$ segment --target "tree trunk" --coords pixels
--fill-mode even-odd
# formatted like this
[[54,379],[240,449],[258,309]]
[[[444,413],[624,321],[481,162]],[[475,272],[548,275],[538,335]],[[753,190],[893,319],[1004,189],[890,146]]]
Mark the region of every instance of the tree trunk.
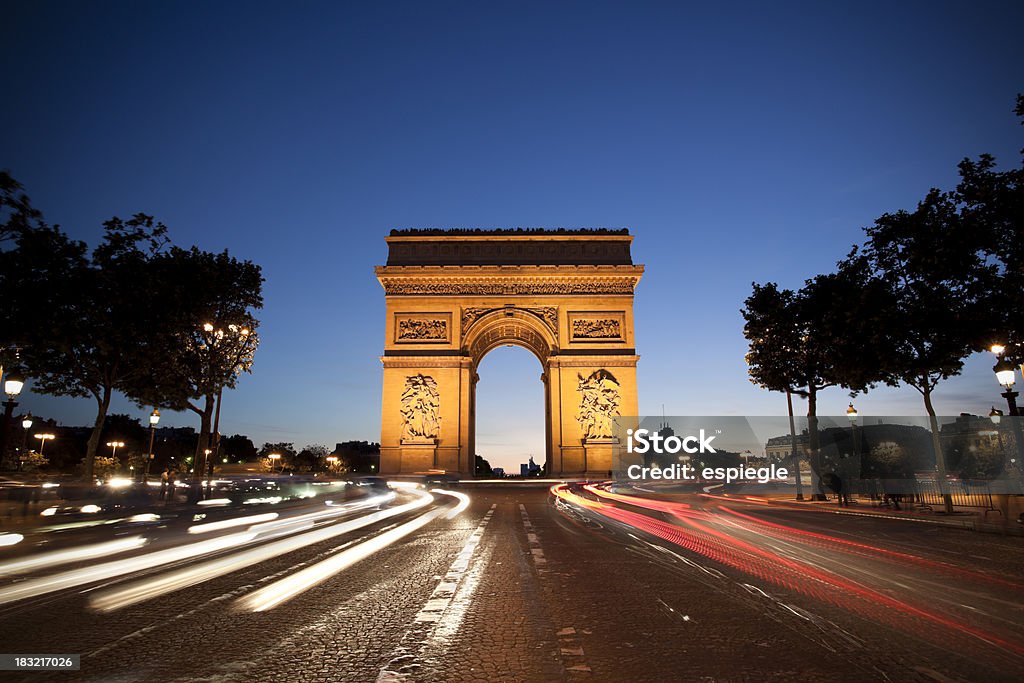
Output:
[[97,415],[87,443],[87,449],[84,464],[83,479],[91,483],[94,479],[94,461],[96,456],[112,394],[112,389],[108,386],[103,388],[102,394],[96,397],[97,405]]
[[816,388],[808,385],[808,446],[810,453],[810,460],[812,468],[812,500],[826,500],[821,481],[822,469],[818,423],[816,413]]
[[194,465],[192,479],[200,483],[204,475],[206,463],[206,451],[209,447],[214,405],[214,396],[211,394],[204,397],[205,401],[201,410],[197,410],[193,405],[192,409],[199,414],[201,422],[196,451],[193,461]]
[[801,463],[802,459],[800,455],[795,425],[792,395],[791,391],[787,387],[786,394],[791,437],[791,447],[792,461],[795,465],[796,469],[796,500],[803,500]]
[[935,412],[931,400],[931,390],[926,377],[922,385],[922,393],[929,418],[933,448],[935,455],[937,474],[939,489],[942,495],[945,512],[948,514],[953,512],[953,506],[951,496],[949,492],[944,458],[939,437],[939,430]]

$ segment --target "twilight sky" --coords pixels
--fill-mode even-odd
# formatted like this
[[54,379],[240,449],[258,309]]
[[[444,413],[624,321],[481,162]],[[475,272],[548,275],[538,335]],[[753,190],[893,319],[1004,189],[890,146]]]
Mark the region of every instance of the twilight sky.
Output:
[[[383,293],[371,270],[386,259],[384,236],[394,227],[629,227],[636,236],[633,259],[648,269],[635,294],[641,412],[645,413],[771,415],[785,412],[784,397],[754,388],[746,379],[740,307],[754,279],[791,286],[832,267],[877,215],[914,205],[931,186],[952,187],[960,158],[990,151],[1006,164],[1016,163],[1024,135],[1011,111],[1017,91],[1024,91],[1021,3],[799,3],[315,3],[77,3],[4,0],[0,26],[4,103],[0,110],[0,164],[21,181],[48,220],[95,244],[104,218],[146,211],[166,222],[176,243],[230,252],[262,264],[266,278],[261,345],[253,374],[224,399],[224,433],[246,433],[256,441],[312,443],[379,439]],[[543,451],[540,365],[525,349],[499,348],[481,363],[477,450],[495,465],[511,466]],[[971,358],[963,376],[939,386],[935,402],[942,413],[985,412],[1000,399],[988,356]],[[91,400],[38,397],[25,391],[21,406],[71,425],[90,423],[95,411]],[[862,414],[923,414],[920,396],[906,388],[877,390],[856,400]],[[822,397],[819,413],[843,413],[849,398],[835,389]],[[167,416],[162,424],[196,424],[190,414]],[[146,413],[122,400],[113,412]]]

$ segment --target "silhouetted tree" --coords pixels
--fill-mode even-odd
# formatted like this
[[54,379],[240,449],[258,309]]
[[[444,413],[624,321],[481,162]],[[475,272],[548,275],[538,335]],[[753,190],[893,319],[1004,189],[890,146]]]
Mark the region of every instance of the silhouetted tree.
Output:
[[[938,437],[938,428],[932,395],[939,382],[961,372],[964,360],[978,344],[979,328],[985,325],[984,301],[992,285],[993,267],[986,263],[982,252],[983,240],[960,216],[955,196],[933,188],[913,212],[903,211],[884,215],[865,231],[868,238],[864,246],[854,252],[854,258],[862,258],[886,293],[876,311],[877,333],[864,343],[875,348],[874,355],[880,359],[883,380],[893,386],[906,383],[921,394],[931,425],[940,485],[945,486],[946,468]],[[951,510],[951,499],[946,494],[946,507]]]
[[257,450],[254,444],[250,438],[246,436],[237,434],[232,436],[223,438],[221,444],[221,451],[224,456],[233,459],[246,461],[253,460],[257,455]]
[[205,450],[210,447],[216,404],[224,389],[234,387],[241,373],[250,372],[259,340],[256,330],[259,322],[251,312],[262,307],[262,276],[260,267],[249,261],[237,260],[226,251],[218,253],[173,247],[152,262],[152,269],[159,284],[161,300],[167,304],[160,307],[161,321],[145,342],[148,354],[160,364],[148,381],[133,386],[130,395],[141,404],[151,404],[178,410],[190,410],[200,417],[199,439],[196,448],[196,477],[201,475]]
[[88,255],[84,244],[70,239],[60,230],[43,224],[16,232],[13,248],[0,253],[0,299],[11,305],[5,311],[4,329],[16,330],[24,346],[23,359],[32,378],[32,390],[52,395],[92,397],[98,410],[87,448],[83,472],[90,479],[108,408],[115,390],[126,390],[152,372],[152,364],[139,341],[147,331],[147,311],[153,300],[152,280],[147,265],[166,243],[166,228],[146,214],[137,214],[128,220],[113,218],[104,223],[104,240]]
[[[746,359],[751,382],[772,391],[787,392],[806,398],[808,407],[809,449],[813,467],[820,475],[821,467],[817,425],[817,396],[823,390],[837,385],[859,392],[882,378],[872,355],[861,348],[861,335],[872,323],[871,315],[880,294],[877,284],[870,282],[862,262],[855,260],[841,266],[836,273],[818,276],[810,280],[797,292],[779,288],[774,282],[763,285],[755,283],[742,311],[745,321],[744,333],[750,344]],[[814,482],[820,496],[820,482]]]
[[489,462],[484,458],[478,454],[475,457],[475,474],[478,476],[483,476],[488,477],[493,476],[493,471]]
[[[295,464],[296,450],[293,442],[279,442],[275,443],[267,442],[263,444],[258,453],[258,457],[269,465],[268,469],[276,469],[280,471],[287,469],[293,468]],[[282,457],[275,463],[269,462],[269,455],[278,454]]]
[[[1018,363],[1024,363],[1024,149],[1022,151],[1021,166],[1001,171],[997,170],[995,157],[985,153],[976,160],[965,159],[959,164],[960,182],[956,189],[955,199],[961,207],[961,218],[964,228],[982,240],[982,250],[987,261],[994,266],[994,280],[982,296],[984,302],[980,310],[988,316],[986,322],[979,325],[979,337],[974,348],[981,350],[995,343],[1006,345],[1006,356]],[[1024,95],[1018,94],[1015,111],[1024,126]]]
[[307,472],[319,469],[325,464],[324,460],[328,454],[328,449],[325,445],[317,444],[311,444],[306,446],[295,455],[295,465],[297,470]]

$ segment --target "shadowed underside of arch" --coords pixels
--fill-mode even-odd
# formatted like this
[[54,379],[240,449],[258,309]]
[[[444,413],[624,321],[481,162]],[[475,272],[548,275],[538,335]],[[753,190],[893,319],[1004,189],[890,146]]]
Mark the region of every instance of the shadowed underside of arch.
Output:
[[523,347],[532,352],[544,366],[551,355],[557,351],[557,343],[552,332],[536,314],[520,309],[495,310],[477,320],[464,333],[463,353],[472,357],[474,367],[478,367],[483,357],[494,348],[505,345],[514,345]]

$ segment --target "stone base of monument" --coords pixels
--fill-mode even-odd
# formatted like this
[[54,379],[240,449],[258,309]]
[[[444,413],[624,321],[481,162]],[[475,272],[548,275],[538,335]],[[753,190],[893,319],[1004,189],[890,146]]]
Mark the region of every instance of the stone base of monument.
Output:
[[438,468],[437,455],[437,444],[436,439],[427,439],[423,440],[402,440],[400,448],[400,462],[399,471],[408,473],[417,472],[424,472]]
[[613,436],[608,438],[588,438],[583,441],[585,477],[599,479],[606,479],[610,477],[614,464],[616,454],[619,448],[619,440]]

